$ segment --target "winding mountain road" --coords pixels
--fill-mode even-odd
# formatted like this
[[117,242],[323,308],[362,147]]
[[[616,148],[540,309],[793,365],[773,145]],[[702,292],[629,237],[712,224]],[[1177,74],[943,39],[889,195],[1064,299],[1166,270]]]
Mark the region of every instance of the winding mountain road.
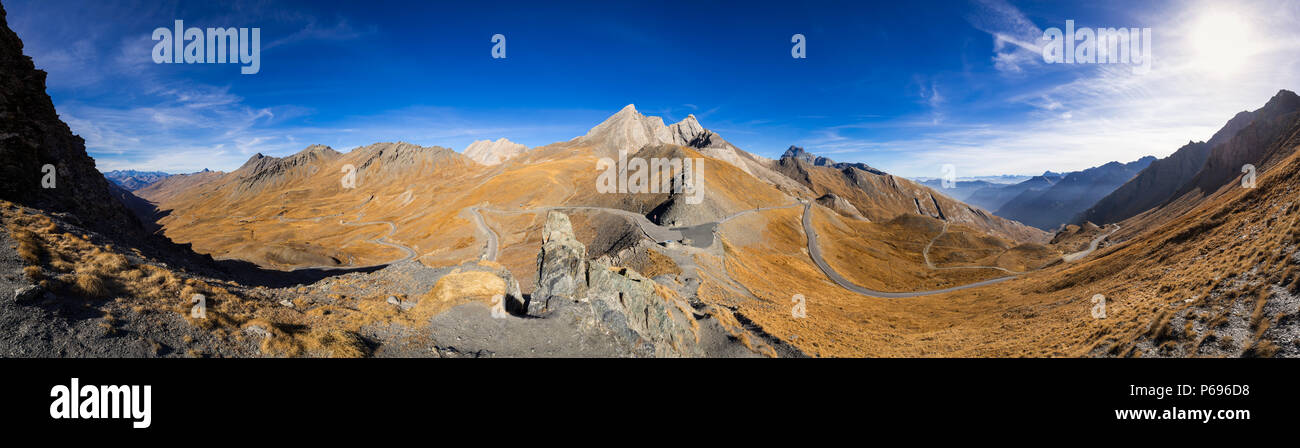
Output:
[[[1012,275],[936,290],[905,292],[878,291],[860,286],[843,277],[825,262],[815,229],[812,224],[811,201],[800,201],[804,207],[802,223],[807,239],[807,249],[812,260],[826,276],[841,287],[862,295],[879,298],[910,298],[939,294],[989,285],[1012,279],[1023,273],[995,266],[935,267],[928,257],[928,252],[935,241],[946,232],[949,223],[945,222],[943,230],[930,241],[923,250],[923,257],[928,267],[939,270],[950,269],[999,269]],[[482,211],[505,214],[518,214],[548,212],[554,210],[580,210],[606,212],[626,217],[635,222],[646,237],[656,242],[677,241],[683,238],[682,230],[655,224],[644,215],[620,209],[590,206],[553,206],[514,210],[506,210],[475,206],[467,207],[477,228],[487,236],[487,243],[480,259],[494,262],[499,255],[500,235],[487,224]],[[358,226],[382,224],[389,227],[389,232],[368,241],[398,249],[406,254],[402,259],[366,266],[313,266],[296,268],[291,271],[315,269],[322,270],[356,269],[383,266],[416,258],[418,254],[413,248],[388,240],[396,232],[396,225],[391,221],[375,221],[359,222],[362,216],[359,212],[356,220],[350,222],[340,221],[341,225]],[[1062,256],[1065,262],[1072,262],[1085,257],[1095,251],[1101,242],[1118,230],[1118,225],[1112,230],[1093,239],[1088,249]],[[764,211],[797,207],[800,203],[757,208],[734,213],[716,222],[703,224],[716,226],[746,214]],[[281,222],[316,221],[339,214],[308,218],[278,218]]]
[[1110,231],[1095,238],[1091,241],[1088,249],[1073,253],[1064,255],[1062,258],[1065,262],[1072,262],[1087,256],[1097,249],[1101,241],[1107,238],[1120,229],[1120,225],[1115,225],[1115,228]]
[[[499,235],[486,224],[481,212],[486,211],[503,214],[518,214],[548,212],[554,210],[573,210],[594,211],[610,213],[628,218],[635,222],[646,237],[656,242],[678,241],[683,239],[684,235],[681,229],[662,226],[654,223],[642,214],[620,209],[591,206],[552,206],[513,210],[507,210],[476,206],[468,207],[473,217],[476,225],[488,238],[488,242],[481,259],[495,261],[499,253]],[[799,203],[751,209],[735,213],[713,223],[706,223],[701,225],[718,225],[745,214],[769,210],[797,207]]]
[[[396,231],[396,225],[390,221],[377,221],[359,222],[363,214],[359,212],[356,219],[351,222],[340,221],[340,225],[351,226],[361,226],[383,224],[388,226],[389,231],[385,234],[367,241],[401,250],[407,254],[402,258],[391,261],[364,266],[345,265],[341,266],[315,266],[297,267],[289,271],[318,270],[343,270],[362,269],[389,265],[413,259],[419,254],[413,248],[388,240]],[[329,217],[341,216],[341,214],[328,215],[309,218],[292,218],[276,217],[280,222],[297,222],[308,221],[317,222],[321,219]]]
[[[998,283],[1015,278],[1022,273],[1017,273],[998,267],[991,267],[981,266],[968,268],[992,268],[1014,273],[1011,275],[943,289],[911,292],[890,292],[874,290],[860,286],[849,281],[839,274],[824,261],[812,223],[811,202],[806,202],[802,221],[804,230],[807,237],[807,248],[810,256],[814,262],[830,279],[844,288],[862,295],[879,298],[909,298],[940,294],[966,289],[980,287]],[[1117,225],[1113,230],[1094,239],[1091,243],[1089,249],[1063,256],[1064,262],[1071,262],[1082,258],[1092,253],[1103,240],[1119,229]],[[928,249],[939,236],[935,236],[926,247],[924,252],[927,265],[933,267],[928,258]],[[943,228],[946,233],[947,222]]]

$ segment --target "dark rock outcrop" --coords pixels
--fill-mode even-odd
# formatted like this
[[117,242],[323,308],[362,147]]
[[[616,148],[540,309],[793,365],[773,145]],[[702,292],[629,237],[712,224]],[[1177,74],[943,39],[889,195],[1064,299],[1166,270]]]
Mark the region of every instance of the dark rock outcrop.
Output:
[[1214,145],[1197,175],[1179,190],[1175,197],[1197,190],[1207,195],[1240,176],[1243,164],[1254,164],[1261,173],[1271,164],[1292,153],[1300,139],[1300,96],[1291,91],[1281,90],[1262,108],[1254,112],[1251,122],[1221,144]]
[[[108,182],[95,166],[95,162],[86,153],[84,140],[73,134],[68,126],[60,120],[46,91],[46,72],[36,69],[31,58],[23,54],[23,43],[8,26],[4,9],[0,6],[0,161],[0,198],[36,208],[74,214],[91,228],[110,235],[137,234],[144,233],[141,225],[124,206],[112,197]],[[53,167],[53,185],[41,182],[49,173],[47,165]]]

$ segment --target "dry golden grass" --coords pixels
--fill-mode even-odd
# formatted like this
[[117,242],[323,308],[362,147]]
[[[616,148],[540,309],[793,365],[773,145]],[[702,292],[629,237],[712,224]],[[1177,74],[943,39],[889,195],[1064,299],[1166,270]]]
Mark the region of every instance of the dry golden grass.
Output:
[[[466,208],[474,206],[511,210],[560,205],[593,205],[648,212],[667,195],[609,195],[596,192],[596,155],[588,148],[555,147],[528,152],[519,160],[490,168],[454,159],[420,172],[361,179],[356,190],[341,190],[337,174],[344,163],[357,163],[359,155],[351,152],[315,162],[317,169],[304,171],[273,189],[251,195],[233,195],[238,183],[235,177],[205,176],[185,182],[189,187],[167,192],[162,186],[140,191],[143,198],[158,201],[160,208],[172,211],[162,221],[166,235],[179,243],[192,243],[196,251],[220,258],[241,258],[269,268],[284,269],[340,262],[357,266],[384,263],[402,257],[402,251],[370,241],[389,232],[387,225],[346,225],[339,222],[390,221],[397,229],[388,239],[415,249],[421,262],[430,266],[453,266],[478,257],[487,241],[477,231]],[[712,160],[703,165],[711,199],[728,213],[789,202],[780,192],[725,162]],[[537,253],[527,228],[539,224],[537,214],[506,215],[484,212],[484,216],[501,237],[501,261],[515,270]],[[682,147],[655,150],[685,157],[702,157],[699,153]],[[531,279],[520,278],[521,288],[531,290]],[[378,172],[386,167],[376,164],[366,169]]]
[[646,250],[646,261],[638,266],[632,266],[646,278],[654,278],[661,275],[677,275],[682,273],[681,268],[669,257],[654,250]]
[[18,229],[16,230],[11,230],[13,237],[17,243],[17,252],[19,256],[24,262],[34,265],[41,263],[41,255],[44,251],[38,240],[37,234],[31,231],[24,229]]
[[42,269],[38,266],[25,266],[23,269],[24,276],[30,281],[34,282],[38,282],[44,279],[44,275]]
[[[263,346],[267,356],[365,356],[366,348],[354,332],[331,326],[329,321],[309,322],[301,313],[289,313],[274,303],[247,299],[222,286],[195,278],[189,278],[169,269],[145,263],[136,265],[109,245],[95,245],[86,237],[58,231],[46,215],[25,213],[9,203],[0,203],[6,225],[10,232],[44,255],[54,272],[70,272],[42,281],[43,285],[65,294],[83,298],[110,316],[103,323],[106,331],[114,331],[113,312],[124,311],[140,314],[150,312],[180,313],[191,325],[208,331],[218,338],[239,338],[241,328],[250,321],[267,322],[270,329],[292,328],[297,330],[285,333],[287,337]],[[203,318],[191,316],[192,297],[199,294],[205,296],[206,310]],[[24,273],[30,277],[42,276],[41,266],[33,265],[24,268]],[[202,356],[197,350],[191,350],[190,356]]]
[[755,344],[752,336],[735,317],[733,313],[721,307],[712,307],[709,311],[709,315],[719,323],[721,327],[740,342],[744,346],[750,350],[770,358],[775,358],[779,356],[774,349],[765,344]]
[[505,282],[502,278],[490,272],[480,271],[467,271],[463,272],[456,270],[440,278],[431,290],[421,298],[411,310],[411,314],[418,320],[426,320],[454,306],[472,301],[481,301],[491,306],[494,296],[500,295],[504,298],[507,291]]
[[94,298],[105,298],[110,292],[109,285],[99,271],[92,269],[80,270],[75,275],[75,286],[78,292],[87,297]]
[[369,350],[356,333],[336,328],[310,328],[274,323],[264,319],[254,319],[242,324],[245,330],[256,326],[266,332],[267,336],[262,338],[260,348],[264,354],[279,357],[294,357],[309,356],[339,358],[358,358],[367,356]]
[[[807,258],[799,208],[776,210],[741,217],[720,228],[725,258],[714,262],[722,268],[702,271],[701,299],[717,308],[731,305],[768,332],[815,356],[1138,356],[1187,347],[1194,353],[1217,330],[1214,346],[1244,347],[1248,356],[1270,356],[1280,349],[1264,336],[1279,318],[1264,311],[1270,300],[1265,286],[1279,284],[1296,294],[1300,275],[1290,251],[1300,237],[1293,192],[1300,164],[1293,159],[1262,174],[1255,190],[1228,189],[1167,224],[1145,227],[1124,223],[1124,244],[1106,248],[1077,263],[1055,265],[1008,282],[946,294],[896,300],[862,297],[832,284]],[[593,194],[595,159],[582,148],[557,147],[533,152],[519,162],[488,168],[471,166],[454,176],[401,178],[359,191],[340,191],[335,173],[347,157],[321,166],[321,175],[291,182],[275,193],[235,202],[202,189],[167,198],[165,208],[174,209],[165,222],[167,235],[207,253],[230,254],[253,244],[293,248],[279,268],[318,256],[343,257],[361,265],[396,258],[394,250],[368,241],[386,232],[386,226],[345,226],[337,220],[393,221],[399,229],[390,239],[415,247],[426,265],[450,265],[476,258],[484,245],[464,209],[477,204],[508,210],[566,203],[634,208],[654,201]],[[346,356],[356,353],[353,338],[360,326],[432,314],[468,300],[490,300],[499,282],[467,271],[447,276],[408,314],[384,303],[382,297],[343,297],[335,304],[289,312],[156,267],[124,265],[83,238],[61,233],[35,218],[5,212],[16,240],[31,239],[30,256],[60,275],[47,281],[75,285],[81,273],[96,273],[109,289],[151,308],[188,312],[187,293],[209,294],[209,318],[193,324],[220,334],[262,318],[276,338],[262,343],[268,356]],[[940,231],[936,220],[918,217],[868,223],[847,220],[814,206],[816,225],[829,263],[853,282],[884,291],[931,289],[1004,275],[994,270],[933,271],[926,267],[920,249]],[[934,246],[935,263],[993,264],[1020,271],[1088,239],[1086,231],[1050,247],[1016,245],[957,226]],[[710,161],[707,176],[728,212],[780,204],[787,200],[774,188],[745,176],[724,162]],[[529,272],[535,262],[537,215],[484,216],[501,235],[502,263],[517,272]],[[907,203],[887,203],[838,189],[836,193],[873,219]],[[1238,317],[1228,311],[1241,300],[1250,300],[1248,340],[1234,339],[1226,330]],[[1107,297],[1107,319],[1090,318],[1093,294]],[[791,316],[792,294],[806,296],[808,317]],[[285,223],[275,217],[301,219],[334,214],[340,217]],[[266,253],[250,257],[261,264],[275,264]],[[1201,327],[1209,332],[1194,336],[1188,329]]]

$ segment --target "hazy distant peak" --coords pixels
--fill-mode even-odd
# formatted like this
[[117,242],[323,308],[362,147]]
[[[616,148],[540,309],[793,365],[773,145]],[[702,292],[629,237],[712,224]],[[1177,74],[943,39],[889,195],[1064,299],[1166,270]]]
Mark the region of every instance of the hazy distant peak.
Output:
[[104,177],[108,179],[111,183],[115,184],[129,191],[134,191],[172,175],[168,173],[159,171],[118,170],[113,170],[103,173]]
[[481,164],[488,165],[494,165],[499,164],[528,150],[527,146],[513,142],[503,137],[495,141],[487,140],[478,140],[473,142],[463,151],[463,155]]

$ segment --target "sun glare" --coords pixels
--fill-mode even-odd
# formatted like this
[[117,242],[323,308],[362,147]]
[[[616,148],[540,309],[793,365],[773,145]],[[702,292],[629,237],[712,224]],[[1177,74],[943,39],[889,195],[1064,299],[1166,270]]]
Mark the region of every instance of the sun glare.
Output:
[[1199,17],[1191,28],[1190,33],[1191,56],[1196,59],[1191,64],[1208,73],[1217,76],[1226,76],[1238,73],[1243,69],[1256,47],[1261,44],[1253,34],[1247,22],[1235,12],[1212,9],[1201,13]]

